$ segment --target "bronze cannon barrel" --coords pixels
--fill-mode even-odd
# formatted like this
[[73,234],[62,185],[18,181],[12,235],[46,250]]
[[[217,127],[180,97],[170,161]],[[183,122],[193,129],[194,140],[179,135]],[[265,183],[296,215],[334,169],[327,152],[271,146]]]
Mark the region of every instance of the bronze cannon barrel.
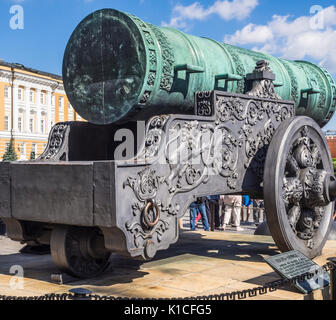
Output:
[[336,110],[336,89],[335,82],[327,71],[315,64],[302,61],[290,61],[276,58],[266,54],[236,47],[209,39],[188,35],[173,28],[157,27],[143,21],[135,16],[111,9],[104,9],[92,13],[79,24],[71,36],[65,51],[63,63],[63,79],[66,92],[71,103],[79,115],[88,121],[97,124],[111,124],[122,120],[147,119],[153,115],[165,113],[176,113],[189,114],[193,112],[194,104],[194,92],[217,89],[237,93],[244,93],[246,89],[246,75],[252,72],[258,60],[267,60],[276,76],[275,84],[277,94],[286,100],[295,100],[296,114],[310,116],[321,126],[327,124]]

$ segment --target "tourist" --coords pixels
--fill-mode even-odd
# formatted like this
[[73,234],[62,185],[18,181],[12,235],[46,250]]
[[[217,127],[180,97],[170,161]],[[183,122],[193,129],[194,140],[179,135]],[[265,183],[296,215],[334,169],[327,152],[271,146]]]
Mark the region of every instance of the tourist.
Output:
[[196,227],[196,225],[195,221],[199,211],[202,217],[202,221],[203,225],[205,231],[209,231],[209,225],[207,216],[206,212],[206,208],[204,200],[206,200],[205,199],[201,197],[196,199],[198,200],[190,205],[190,218],[191,230],[194,231],[195,231]]
[[233,227],[235,231],[243,231],[244,229],[240,227],[241,216],[242,198],[241,196],[233,196],[225,195],[223,200],[224,206],[224,219],[223,223],[222,230],[226,230],[232,219],[232,227]]
[[221,224],[220,222],[219,207],[220,196],[218,195],[215,195],[207,197],[208,198],[211,205],[210,207],[212,212],[211,216],[214,220],[215,221],[208,220],[212,222],[211,223],[212,226],[214,222],[214,228],[216,229],[220,228]]
[[255,225],[258,226],[263,219],[264,209],[264,201],[262,200],[254,200],[254,213],[253,213]]
[[225,230],[223,229],[224,223],[225,208],[224,199],[224,195],[221,195],[218,204],[219,202],[219,213],[220,221],[220,225],[219,229],[221,230]]
[[[253,210],[252,205],[253,207],[253,202],[249,196],[248,195],[244,195],[243,198],[243,211],[245,215],[246,213],[246,222],[249,222],[249,219],[252,212],[253,215]],[[244,215],[243,218],[244,220]]]

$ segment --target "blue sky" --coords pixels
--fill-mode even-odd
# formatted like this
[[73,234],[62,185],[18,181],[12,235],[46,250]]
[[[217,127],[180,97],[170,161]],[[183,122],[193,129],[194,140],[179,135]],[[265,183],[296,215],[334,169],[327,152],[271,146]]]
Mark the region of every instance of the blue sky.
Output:
[[[202,0],[198,1],[188,0],[35,0],[0,0],[0,35],[1,43],[0,58],[8,62],[18,62],[30,67],[60,75],[63,55],[66,44],[73,30],[81,20],[93,11],[103,8],[112,8],[132,13],[146,21],[156,25],[169,25],[198,36],[206,36],[219,41],[225,41],[243,47],[267,52],[276,56],[292,59],[303,59],[321,64],[336,77],[336,12],[335,1],[301,1],[285,0],[281,1],[267,0]],[[21,5],[24,10],[24,30],[12,30],[8,24],[11,18],[10,7],[17,4]],[[319,5],[324,8],[323,23],[319,30],[311,30],[308,26],[312,16],[310,10],[313,5]],[[336,116],[326,128],[327,129],[336,129]]]

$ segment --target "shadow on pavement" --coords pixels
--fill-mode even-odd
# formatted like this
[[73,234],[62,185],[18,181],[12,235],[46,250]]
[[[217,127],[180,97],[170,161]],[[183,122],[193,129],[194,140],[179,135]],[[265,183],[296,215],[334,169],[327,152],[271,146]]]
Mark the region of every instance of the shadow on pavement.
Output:
[[[155,258],[149,262],[143,261],[121,256],[116,254],[112,254],[109,266],[101,277],[85,280],[80,280],[63,274],[63,284],[79,285],[83,284],[87,285],[106,286],[117,284],[130,283],[135,279],[143,277],[148,274],[147,270],[154,268],[161,267],[160,271],[174,275],[177,271],[174,267],[170,267],[169,263],[185,260],[185,255],[191,256],[229,260],[237,261],[256,262],[264,262],[263,256],[271,256],[279,253],[273,243],[257,242],[232,240],[208,239],[203,235],[198,233],[185,231],[180,234],[180,240],[166,251],[159,251]],[[18,254],[0,255],[0,274],[5,274],[9,275],[9,269],[13,264],[21,265],[24,269],[24,275],[26,279],[38,280],[52,283],[50,275],[60,273],[54,264],[50,255]]]

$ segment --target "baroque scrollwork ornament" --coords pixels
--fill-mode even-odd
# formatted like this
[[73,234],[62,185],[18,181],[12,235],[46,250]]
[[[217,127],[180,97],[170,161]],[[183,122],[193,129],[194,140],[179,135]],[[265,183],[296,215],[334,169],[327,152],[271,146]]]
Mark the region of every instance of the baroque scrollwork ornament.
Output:
[[169,116],[162,115],[164,116],[157,116],[151,119],[148,126],[147,125],[145,143],[142,149],[139,153],[137,157],[138,160],[144,159],[147,160],[155,157],[158,153],[162,142],[162,138],[164,137],[165,130],[165,126],[168,120],[169,120]]
[[197,106],[196,114],[199,116],[208,116],[206,117],[212,116],[213,112],[212,92],[213,91],[206,91],[204,92],[197,92],[196,95],[196,108]]
[[149,168],[145,168],[139,172],[137,177],[128,177],[126,182],[124,182],[124,187],[129,186],[134,192],[138,200],[143,201],[143,202],[149,199],[155,198],[155,197],[160,185],[165,181],[165,178],[157,175],[155,170]]
[[[49,160],[53,159],[58,160],[57,158],[61,158],[63,155],[62,149],[66,140],[66,135],[70,133],[69,132],[70,127],[68,123],[57,123],[52,129],[49,136],[48,143],[48,144],[45,150],[42,155],[37,159],[40,160]],[[65,160],[67,159],[63,159],[61,160]]]
[[[196,191],[214,185],[219,185],[224,192],[239,193],[244,177],[243,173],[247,170],[254,174],[256,181],[261,181],[263,177],[265,160],[269,145],[279,125],[286,120],[294,116],[294,104],[272,98],[263,98],[246,95],[231,94],[218,91],[208,91],[195,93],[195,113],[197,117],[177,116],[156,116],[149,120],[146,130],[145,143],[135,159],[139,165],[143,163],[150,163],[149,168],[140,170],[135,177],[128,177],[124,185],[130,187],[134,193],[137,200],[131,205],[133,217],[126,221],[126,229],[132,234],[135,247],[140,249],[148,243],[152,246],[160,246],[160,241],[166,236],[170,226],[176,223],[177,219],[185,209],[181,207],[181,201],[190,201],[189,196]],[[293,220],[299,226],[307,224],[308,219],[300,219],[301,215],[294,208],[292,212]]]

